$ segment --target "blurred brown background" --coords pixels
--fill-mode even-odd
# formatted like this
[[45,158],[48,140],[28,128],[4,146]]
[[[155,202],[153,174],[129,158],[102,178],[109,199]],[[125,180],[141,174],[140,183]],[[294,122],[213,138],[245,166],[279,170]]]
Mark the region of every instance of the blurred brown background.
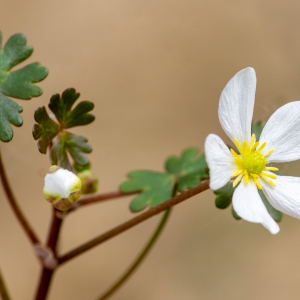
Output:
[[[266,120],[279,107],[286,102],[300,99],[300,1],[254,1],[154,0],[150,1],[122,0],[49,1],[33,0],[0,0],[0,25],[4,42],[14,33],[23,32],[35,50],[28,62],[39,61],[50,70],[48,78],[40,84],[44,91],[43,96],[29,101],[16,100],[24,107],[22,128],[16,128],[13,142],[0,145],[8,174],[19,202],[40,237],[46,237],[51,209],[42,196],[43,178],[50,165],[48,157],[40,154],[32,137],[33,113],[36,108],[47,104],[52,94],[62,92],[65,88],[74,87],[81,93],[81,100],[92,100],[96,105],[94,113],[97,117],[95,122],[87,127],[75,128],[72,132],[87,136],[94,150],[90,157],[93,163],[93,169],[100,177],[100,193],[116,190],[128,171],[138,169],[162,170],[165,157],[174,154],[178,155],[187,146],[196,146],[202,149],[205,138],[211,131],[225,138],[216,116],[220,93],[230,78],[241,69],[250,66],[256,69],[258,80],[255,110],[255,118]],[[213,193],[208,191],[176,207],[163,234],[151,254],[130,281],[111,298],[115,300],[214,299],[299,299],[300,261],[300,221],[284,215],[279,235],[273,236],[260,225],[234,220],[229,209],[224,211],[215,208]],[[75,300],[96,299],[123,271],[141,249],[157,224],[158,216],[69,262],[55,274],[49,300],[71,299]],[[32,253],[32,249],[10,209],[1,188],[0,215],[0,264],[13,299],[32,300],[40,271],[40,267]],[[60,248],[64,252],[132,217],[128,209],[129,197],[84,208],[68,217],[63,227]],[[298,162],[282,168],[290,175],[300,175]]]

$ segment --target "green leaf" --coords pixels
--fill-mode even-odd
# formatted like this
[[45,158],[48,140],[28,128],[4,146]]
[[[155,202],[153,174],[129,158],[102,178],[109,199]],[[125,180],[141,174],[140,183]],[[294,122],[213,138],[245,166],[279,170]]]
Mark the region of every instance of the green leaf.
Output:
[[175,180],[174,176],[167,174],[157,172],[147,171],[135,171],[128,173],[129,180],[120,185],[120,189],[123,193],[142,192],[133,199],[130,205],[130,210],[133,212],[138,212],[144,209],[148,206],[151,208],[156,206],[166,201],[172,197]]
[[235,211],[232,205],[232,213],[233,217],[237,220],[241,220],[241,216],[240,218],[237,213]]
[[16,103],[2,94],[0,92],[0,139],[4,142],[8,142],[12,139],[13,135],[13,130],[11,124],[15,126],[20,127],[23,123],[23,121],[19,113],[23,111],[22,107],[20,106]]
[[16,71],[10,71],[13,67],[27,59],[33,53],[33,48],[29,46],[26,46],[26,38],[21,34],[16,34],[10,37],[2,50],[2,34],[0,31],[0,140],[7,142],[11,140],[13,136],[13,130],[10,124],[14,125],[18,127],[22,125],[23,121],[19,114],[22,112],[22,107],[17,104],[5,96],[28,100],[34,97],[39,97],[42,93],[42,89],[32,84],[42,81],[48,74],[48,70],[40,65],[39,63],[32,63]]
[[83,101],[78,104],[73,110],[71,110],[73,105],[79,97],[81,95],[78,93],[76,93],[76,90],[72,88],[65,90],[62,95],[56,94],[51,97],[49,107],[55,115],[58,121],[59,121],[63,128],[70,128],[76,126],[85,125],[89,124],[94,121],[95,117],[87,113],[94,109],[94,103],[87,101]]
[[226,185],[219,189],[214,191],[214,194],[217,195],[215,202],[216,207],[223,209],[227,208],[231,203],[232,201],[233,191],[234,193],[235,188],[233,188],[232,183],[227,183]]
[[[232,183],[228,182],[226,185],[219,189],[213,192],[217,195],[215,202],[216,207],[220,208],[221,209],[225,209],[231,205],[233,194],[236,188],[232,186]],[[232,207],[231,211],[234,218],[238,220],[242,219],[237,215],[232,205]]]
[[177,176],[177,189],[181,192],[188,189],[198,186],[202,179],[208,178],[206,171],[207,167],[204,154],[199,157],[199,150],[196,148],[189,148],[184,151],[180,157],[173,156],[167,159],[165,167],[168,172]]
[[46,110],[44,106],[39,108],[35,111],[34,117],[35,121],[39,124],[34,124],[33,131],[33,136],[35,140],[38,140],[38,148],[41,153],[46,154],[47,150],[47,148],[49,145],[51,141],[58,133],[60,129],[59,125],[56,124],[48,115]]
[[83,153],[89,153],[92,151],[92,147],[87,143],[87,138],[66,132],[62,132],[58,137],[51,150],[51,158],[52,164],[58,165],[68,170],[72,171],[72,169],[68,156],[67,152],[70,154],[75,163],[81,165],[85,165],[89,163],[87,156]]
[[260,196],[267,209],[267,210],[271,216],[276,222],[280,222],[282,218],[282,213],[273,207],[268,201],[264,194],[261,190],[258,190]]
[[253,128],[252,130],[256,137],[256,140],[259,141],[262,131],[265,125],[266,124],[260,121],[256,121],[254,125],[253,124]]

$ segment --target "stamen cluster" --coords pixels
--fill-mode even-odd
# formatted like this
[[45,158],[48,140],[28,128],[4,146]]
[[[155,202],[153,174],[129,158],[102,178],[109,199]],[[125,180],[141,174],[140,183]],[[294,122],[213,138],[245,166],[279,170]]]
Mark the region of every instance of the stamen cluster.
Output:
[[232,149],[230,150],[235,159],[236,164],[237,168],[236,172],[231,177],[236,177],[233,183],[234,188],[241,180],[244,177],[246,184],[249,184],[249,180],[253,180],[258,188],[263,189],[257,179],[260,177],[271,185],[275,187],[275,183],[270,179],[274,179],[278,178],[274,175],[266,172],[267,171],[277,171],[279,168],[271,167],[267,167],[267,162],[266,157],[272,153],[274,149],[262,154],[261,151],[266,145],[266,143],[264,143],[256,150],[260,142],[256,142],[256,137],[254,133],[251,138],[250,146],[245,140],[242,146],[240,144],[236,139],[234,141],[236,146],[240,153],[240,156]]

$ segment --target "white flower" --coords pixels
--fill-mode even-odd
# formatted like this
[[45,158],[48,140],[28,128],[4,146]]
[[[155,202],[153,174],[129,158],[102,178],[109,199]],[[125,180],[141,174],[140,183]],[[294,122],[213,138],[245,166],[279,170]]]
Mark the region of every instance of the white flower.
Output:
[[217,190],[226,184],[230,179],[234,179],[233,186],[239,184],[233,195],[233,206],[238,215],[249,222],[260,223],[274,234],[279,232],[279,227],[269,214],[260,197],[257,188],[261,189],[273,207],[284,213],[300,219],[300,177],[278,176],[271,172],[279,169],[267,165],[273,163],[289,162],[300,159],[300,101],[292,102],[281,107],[270,117],[261,134],[259,143],[253,133],[251,137],[251,127],[255,97],[256,83],[255,69],[247,68],[237,73],[228,83],[221,94],[219,105],[219,118],[222,128],[235,145],[240,154],[236,153],[232,148],[231,151],[217,135],[210,134],[205,141],[205,153],[210,173],[210,186],[213,190]]
[[65,169],[63,169],[58,166],[52,165],[45,177],[45,183],[44,187],[43,192],[45,199],[54,205],[54,207],[62,211],[69,209],[72,204],[76,202],[79,198],[81,194],[81,180],[73,173]]

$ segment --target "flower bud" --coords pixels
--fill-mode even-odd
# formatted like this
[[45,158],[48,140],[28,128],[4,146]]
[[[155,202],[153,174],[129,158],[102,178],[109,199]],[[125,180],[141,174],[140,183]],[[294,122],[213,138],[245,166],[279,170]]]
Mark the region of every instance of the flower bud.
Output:
[[77,173],[77,175],[80,179],[82,183],[81,189],[81,193],[84,194],[89,194],[94,193],[97,191],[98,187],[98,176],[89,170],[84,170],[84,171]]
[[44,196],[46,200],[53,204],[54,207],[59,210],[64,211],[70,208],[70,206],[74,203],[80,198],[81,192],[81,180],[73,173],[65,169],[60,168],[59,166],[54,165],[50,167],[50,168],[45,178],[45,183],[43,191]]

